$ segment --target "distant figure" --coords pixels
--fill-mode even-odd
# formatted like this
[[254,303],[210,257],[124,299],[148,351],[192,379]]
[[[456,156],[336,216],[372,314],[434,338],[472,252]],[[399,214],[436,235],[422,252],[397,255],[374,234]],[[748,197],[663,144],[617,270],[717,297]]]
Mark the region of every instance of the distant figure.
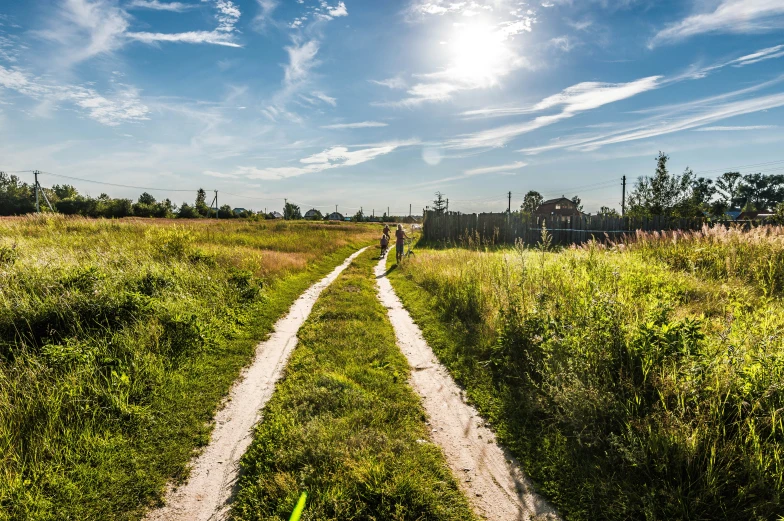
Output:
[[403,229],[402,224],[398,224],[396,232],[396,261],[398,264],[401,260],[404,252],[404,239],[408,238]]
[[389,241],[389,235],[385,234],[381,236],[380,242],[381,252],[380,257],[384,257],[386,255],[388,247]]
[[391,238],[389,225],[385,223],[384,227],[383,232],[385,236],[387,236],[388,239]]

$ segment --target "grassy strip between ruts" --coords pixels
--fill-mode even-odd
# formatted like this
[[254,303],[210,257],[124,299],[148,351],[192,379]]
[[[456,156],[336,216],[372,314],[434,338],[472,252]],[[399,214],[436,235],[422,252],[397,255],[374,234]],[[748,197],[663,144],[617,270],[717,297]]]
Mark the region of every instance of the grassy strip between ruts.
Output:
[[[271,278],[261,294],[245,304],[248,310],[228,309],[219,302],[211,302],[223,312],[236,314],[241,318],[231,334],[216,335],[216,344],[208,349],[195,349],[181,364],[168,366],[160,375],[161,386],[143,390],[144,406],[117,405],[123,415],[108,426],[94,419],[113,412],[104,404],[73,412],[71,402],[92,404],[78,395],[73,399],[34,395],[31,385],[89,394],[92,380],[82,382],[66,371],[77,363],[85,365],[111,363],[118,368],[111,373],[111,391],[134,393],[134,376],[151,355],[141,361],[127,354],[114,354],[119,360],[106,362],[109,353],[91,362],[92,346],[86,343],[75,352],[88,361],[57,358],[57,369],[67,376],[48,375],[53,371],[40,362],[34,346],[16,352],[12,361],[3,362],[2,388],[7,394],[0,401],[0,416],[8,421],[8,425],[21,422],[20,414],[28,419],[18,427],[22,434],[1,433],[0,441],[11,444],[0,451],[0,519],[140,519],[148,505],[160,498],[167,480],[183,479],[194,448],[207,443],[211,429],[210,420],[224,395],[252,356],[256,343],[270,332],[274,323],[306,288],[325,275],[357,248],[365,238],[359,235],[354,242],[333,250],[308,266]],[[221,265],[215,265],[208,273],[221,276]],[[43,410],[51,403],[61,403],[58,410]],[[112,278],[125,276],[123,270],[115,269]],[[41,374],[39,383],[29,384],[31,378]],[[136,333],[141,335],[146,326],[140,322]],[[199,264],[193,266],[192,271],[206,270]],[[226,284],[213,275],[215,285]],[[202,337],[210,336],[210,330],[199,332]],[[67,388],[65,383],[74,381],[73,389]],[[135,258],[136,252],[129,251],[127,257]],[[62,433],[58,421],[66,425]]]
[[233,517],[240,520],[283,519],[292,511],[302,490],[308,491],[308,503],[302,520],[471,520],[475,519],[449,470],[440,449],[428,441],[426,418],[417,396],[407,383],[409,369],[406,360],[396,345],[393,329],[378,299],[371,269],[377,252],[372,249],[359,257],[322,295],[299,334],[300,344],[291,357],[286,373],[264,411],[264,418],[255,431],[255,440],[243,458],[240,489],[233,508]]

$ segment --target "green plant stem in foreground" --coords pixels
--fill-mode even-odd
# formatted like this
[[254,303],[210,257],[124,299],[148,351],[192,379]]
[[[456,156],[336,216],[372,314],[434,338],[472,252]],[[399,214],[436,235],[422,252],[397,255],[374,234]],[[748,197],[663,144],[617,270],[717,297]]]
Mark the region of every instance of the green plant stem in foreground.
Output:
[[429,442],[423,409],[407,381],[409,370],[406,360],[396,345],[393,329],[378,299],[371,269],[374,261],[372,250],[363,254],[323,293],[299,334],[300,345],[295,349],[284,376],[264,412],[264,418],[256,430],[255,439],[242,461],[243,473],[232,513],[237,520],[284,520],[293,509],[302,490],[308,491],[308,504],[302,518],[310,520],[475,520],[438,447]]

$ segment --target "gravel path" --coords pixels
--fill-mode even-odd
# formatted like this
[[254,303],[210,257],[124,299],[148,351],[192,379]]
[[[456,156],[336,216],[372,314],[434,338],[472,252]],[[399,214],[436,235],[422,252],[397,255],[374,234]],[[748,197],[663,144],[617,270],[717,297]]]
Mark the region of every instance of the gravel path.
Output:
[[292,351],[297,343],[297,332],[307,318],[320,294],[365,248],[349,257],[326,277],[313,285],[300,296],[291,307],[288,314],[277,322],[271,337],[257,346],[255,358],[251,365],[246,368],[232,388],[224,407],[218,411],[214,419],[215,425],[209,444],[192,462],[189,482],[167,494],[165,507],[150,512],[146,519],[150,521],[209,521],[226,519],[239,471],[239,460],[252,441],[253,428],[261,417],[261,410],[270,398]]
[[497,444],[494,433],[484,426],[485,422],[473,407],[465,403],[461,390],[438,360],[424,339],[421,332],[401,303],[385,274],[386,259],[380,259],[375,271],[381,303],[388,309],[388,315],[396,333],[397,342],[412,368],[411,384],[421,397],[429,419],[433,442],[442,447],[450,467],[473,506],[476,513],[488,520],[508,521],[517,520],[559,520],[556,510],[534,492],[529,480],[512,457]]

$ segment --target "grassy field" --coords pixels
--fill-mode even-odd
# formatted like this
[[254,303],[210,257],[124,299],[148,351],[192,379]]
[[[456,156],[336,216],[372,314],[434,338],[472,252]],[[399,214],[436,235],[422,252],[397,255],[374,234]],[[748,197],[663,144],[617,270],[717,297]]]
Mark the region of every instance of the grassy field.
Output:
[[357,259],[321,296],[299,334],[300,341],[256,431],[254,442],[243,458],[240,490],[232,511],[236,520],[287,520],[302,490],[310,493],[303,520],[475,520],[449,469],[439,448],[430,443],[423,409],[407,381],[409,370],[405,357],[396,346],[394,332],[378,299],[372,272],[379,251],[371,248]]
[[194,449],[208,441],[212,414],[241,369],[251,358],[255,345],[302,291],[379,233],[374,227],[302,223],[141,220],[90,220],[55,216],[0,219],[0,519],[62,520],[69,519],[138,519],[146,508],[160,500],[166,480],[184,478],[185,467]]
[[501,441],[517,455],[544,493],[570,520],[625,519],[753,520],[776,519],[784,514],[784,437],[782,415],[784,408],[784,229],[766,228],[745,233],[737,230],[643,235],[626,244],[605,247],[595,244],[564,251],[509,249],[498,251],[418,249],[418,254],[390,273],[391,282],[435,351],[498,433]]

